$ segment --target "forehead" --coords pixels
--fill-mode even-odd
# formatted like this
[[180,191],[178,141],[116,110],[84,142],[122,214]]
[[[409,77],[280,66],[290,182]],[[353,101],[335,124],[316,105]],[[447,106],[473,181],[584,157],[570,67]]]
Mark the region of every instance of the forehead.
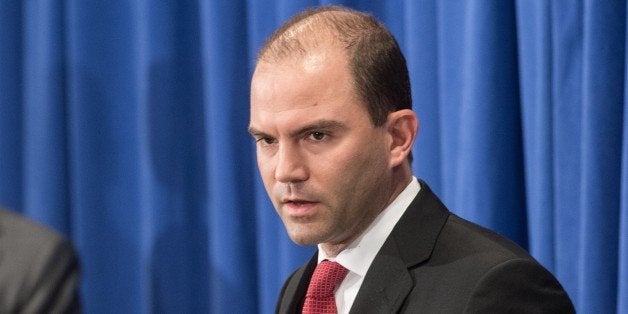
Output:
[[253,121],[256,114],[262,112],[277,113],[317,106],[325,107],[329,110],[333,107],[354,105],[359,103],[345,53],[340,49],[321,49],[313,50],[302,56],[282,59],[281,61],[272,62],[260,61],[256,67],[251,84],[251,117]]
[[[344,52],[336,48],[327,48],[321,47],[309,50],[306,54],[294,54],[276,61],[260,61],[257,65],[252,80],[252,92],[258,92],[257,87],[268,88],[274,83],[279,83],[284,84],[284,87],[290,87],[293,89],[310,87],[327,88],[326,84],[330,80],[334,80],[336,87],[340,83],[344,85],[353,81],[348,70],[348,63]],[[286,86],[286,83],[291,83]]]

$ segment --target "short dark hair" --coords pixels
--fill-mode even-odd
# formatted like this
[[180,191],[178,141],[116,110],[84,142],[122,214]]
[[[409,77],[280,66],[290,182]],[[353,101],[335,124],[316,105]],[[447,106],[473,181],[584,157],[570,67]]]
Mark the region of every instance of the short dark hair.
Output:
[[375,126],[382,126],[386,121],[389,113],[399,110],[412,108],[411,88],[405,59],[397,42],[394,37],[376,18],[369,14],[338,6],[324,6],[307,9],[294,16],[274,32],[265,43],[258,54],[258,61],[275,62],[287,57],[297,55],[303,55],[307,53],[305,43],[316,44],[331,35],[334,39],[340,42],[346,52],[357,95],[366,105],[372,121]]

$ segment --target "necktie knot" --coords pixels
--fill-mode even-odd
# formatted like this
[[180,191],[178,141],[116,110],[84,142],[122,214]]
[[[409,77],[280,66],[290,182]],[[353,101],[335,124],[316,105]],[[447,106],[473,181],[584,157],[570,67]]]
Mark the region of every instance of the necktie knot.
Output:
[[332,297],[335,288],[344,278],[347,274],[348,270],[338,263],[325,260],[318,264],[314,272],[307,292],[307,296],[318,298]]
[[337,285],[340,284],[348,272],[348,270],[338,263],[325,260],[318,264],[314,271],[306,294],[306,298],[303,310],[303,313],[336,313],[336,308],[334,296],[334,290]]

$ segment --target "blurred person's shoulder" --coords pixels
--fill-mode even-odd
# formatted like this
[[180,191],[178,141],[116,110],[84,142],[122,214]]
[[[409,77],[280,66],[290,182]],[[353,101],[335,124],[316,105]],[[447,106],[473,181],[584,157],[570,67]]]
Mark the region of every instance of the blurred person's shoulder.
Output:
[[59,313],[78,312],[78,299],[76,294],[79,274],[78,259],[75,251],[69,240],[59,233],[15,212],[0,208],[0,312],[37,312],[41,311]]
[[[52,253],[53,249],[69,250],[68,254],[73,254],[73,250],[67,239],[59,233],[15,212],[8,210],[0,209],[0,259],[24,259]],[[28,263],[28,259],[23,262]]]

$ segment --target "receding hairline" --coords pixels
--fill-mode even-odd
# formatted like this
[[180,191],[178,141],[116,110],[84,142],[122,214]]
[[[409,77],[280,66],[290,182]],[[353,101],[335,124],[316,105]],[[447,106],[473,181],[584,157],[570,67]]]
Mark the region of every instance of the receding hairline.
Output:
[[374,125],[379,126],[384,124],[389,113],[401,109],[412,109],[412,102],[409,76],[405,58],[393,34],[376,17],[371,14],[339,6],[325,6],[308,9],[297,14],[283,24],[268,38],[259,52],[255,68],[262,62],[275,65],[286,62],[300,62],[311,53],[320,49],[338,49],[345,57],[357,98],[366,104]]
[[[372,15],[340,6],[324,6],[304,10],[290,19],[271,35],[259,52],[257,62],[262,61],[272,63],[280,61],[286,58],[299,58],[307,55],[309,50],[324,46],[329,47],[334,46],[345,51],[353,45],[354,41],[370,30],[360,30],[354,25],[379,23]],[[351,34],[346,34],[349,29]]]

